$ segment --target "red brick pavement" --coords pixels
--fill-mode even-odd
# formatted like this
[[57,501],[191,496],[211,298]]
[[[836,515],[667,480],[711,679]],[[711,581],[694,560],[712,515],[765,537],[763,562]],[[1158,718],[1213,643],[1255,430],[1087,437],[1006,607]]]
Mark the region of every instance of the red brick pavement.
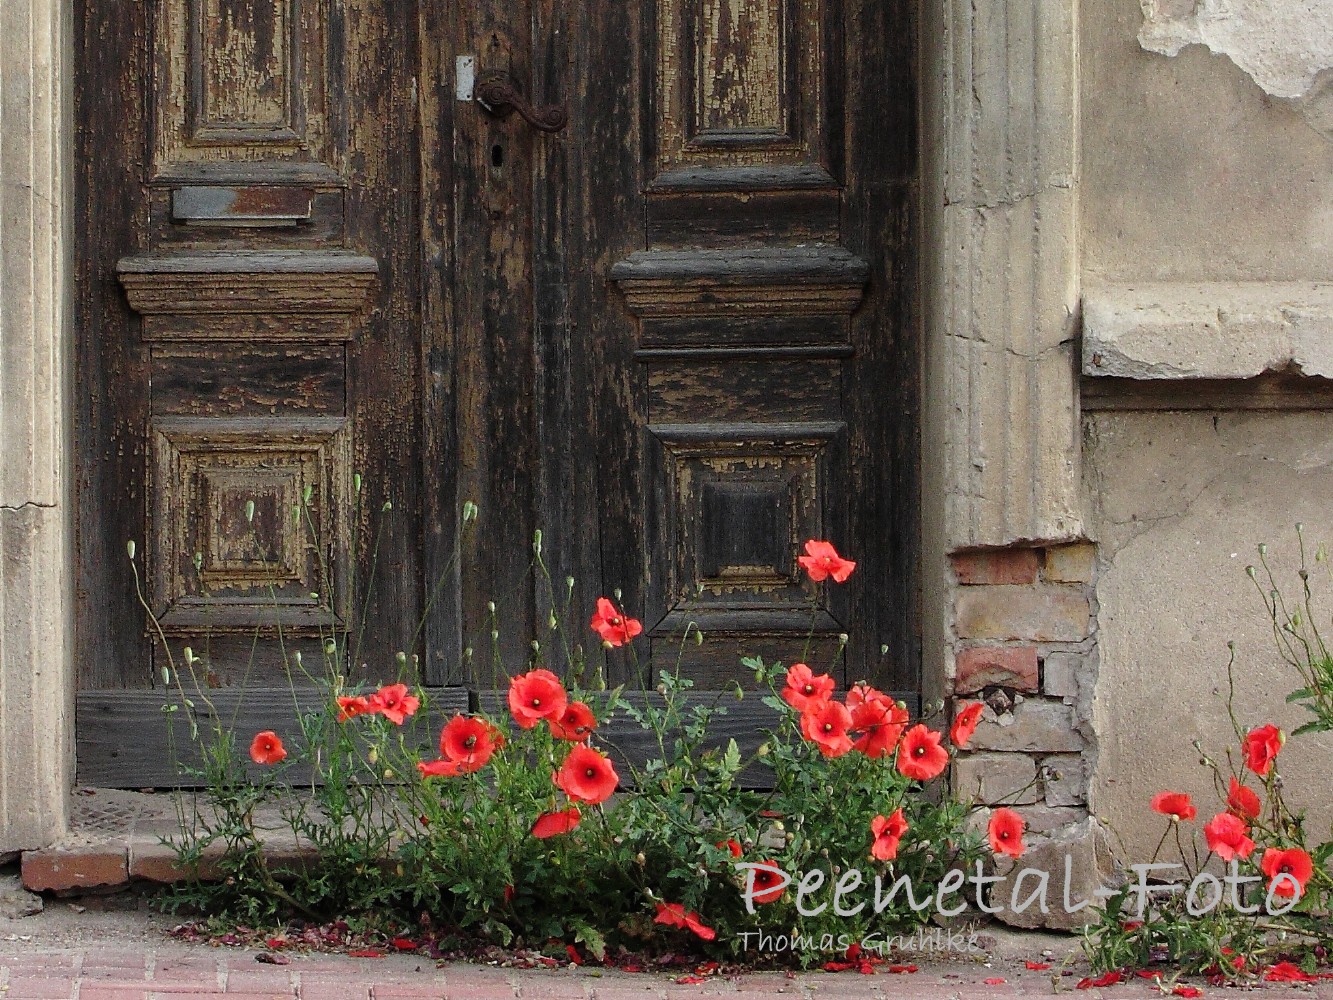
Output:
[[[759,973],[727,978],[711,978],[702,984],[678,984],[668,975],[588,969],[522,970],[455,964],[439,968],[428,959],[400,955],[378,960],[333,956],[290,956],[288,965],[261,964],[252,952],[196,947],[171,950],[150,947],[111,949],[92,946],[84,949],[0,954],[0,997],[4,1000],[288,1000],[674,1000],[686,997],[735,997],[739,1000],[871,1000],[885,998],[933,1000],[992,1000],[1044,996],[1073,990],[1075,975],[1052,978],[1052,972],[1027,970],[1020,960],[995,960],[988,966],[963,962],[923,965],[917,974],[805,974]],[[1333,981],[1310,988],[1274,984],[1256,992],[1264,1000],[1333,1000]],[[1119,986],[1075,994],[1092,1000],[1142,1000],[1163,995],[1147,981],[1135,980]],[[1205,996],[1221,996],[1224,991],[1205,986]]]

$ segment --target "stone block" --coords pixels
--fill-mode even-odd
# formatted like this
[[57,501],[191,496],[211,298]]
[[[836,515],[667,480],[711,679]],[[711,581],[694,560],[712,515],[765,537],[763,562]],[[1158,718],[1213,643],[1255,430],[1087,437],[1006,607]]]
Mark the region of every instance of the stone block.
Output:
[[965,648],[957,654],[955,662],[955,692],[959,694],[971,694],[993,686],[999,686],[1033,692],[1037,692],[1039,685],[1038,656],[1035,648],[1028,646],[999,647],[978,646]]
[[1026,754],[971,753],[959,755],[953,766],[953,790],[961,798],[988,805],[1007,805],[1030,804],[1040,801],[1042,797],[1041,783],[1037,779],[1036,762]]
[[[1073,825],[1044,836],[1035,835],[1030,831],[1025,835],[1026,851],[1020,859],[999,858],[996,871],[1004,880],[994,884],[991,891],[991,904],[1002,908],[996,918],[1014,927],[1074,930],[1096,920],[1095,910],[1102,902],[1093,894],[1097,888],[1118,886],[1121,876],[1114,860],[1106,833],[1093,817],[1085,817]],[[1013,901],[1022,902],[1041,885],[1041,878],[1036,874],[1020,875],[1024,871],[1044,873],[1047,877],[1045,897],[1018,911],[1012,908]],[[1074,910],[1084,900],[1088,906]],[[1066,889],[1070,906],[1066,909]],[[1043,901],[1047,912],[1041,912]]]
[[1096,547],[1090,543],[1076,543],[1071,545],[1053,547],[1046,550],[1043,574],[1045,580],[1055,582],[1084,583],[1092,581],[1096,557]]
[[1037,551],[1032,549],[1013,549],[955,554],[951,560],[958,582],[965,585],[1018,585],[1034,583],[1037,578],[1039,563]]
[[1033,834],[1046,834],[1069,827],[1088,817],[1088,809],[1073,806],[1061,807],[1054,807],[1039,803],[1030,805],[1016,807],[1016,811],[1022,815],[1027,825],[1027,830]]
[[64,847],[58,846],[22,853],[21,875],[24,886],[33,891],[58,891],[79,888],[125,884],[128,879],[127,851],[124,843],[110,843],[94,846]]
[[1013,707],[1012,711],[996,718],[984,715],[970,743],[972,749],[1024,753],[1076,753],[1084,748],[1084,740],[1076,729],[1073,708],[1060,702],[1037,699],[1027,699]]
[[1052,806],[1084,806],[1087,800],[1087,786],[1085,762],[1081,755],[1048,755],[1042,762],[1042,769],[1045,804]]
[[1051,652],[1046,655],[1042,664],[1042,692],[1048,696],[1069,699],[1077,699],[1080,688],[1080,680],[1084,667],[1084,659],[1081,654],[1069,652]]
[[1089,636],[1090,606],[1084,588],[1065,585],[1025,588],[994,586],[963,587],[957,592],[955,629],[958,636],[965,639],[1078,642]]

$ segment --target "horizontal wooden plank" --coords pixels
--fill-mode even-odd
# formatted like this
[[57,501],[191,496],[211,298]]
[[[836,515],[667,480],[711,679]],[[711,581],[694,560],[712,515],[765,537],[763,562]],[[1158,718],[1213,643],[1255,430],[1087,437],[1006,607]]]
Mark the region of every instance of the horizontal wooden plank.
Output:
[[834,177],[821,167],[813,164],[781,165],[754,165],[719,167],[691,167],[664,172],[651,181],[648,188],[650,194],[662,192],[751,191],[828,189],[839,190],[840,186]]
[[769,316],[702,316],[647,318],[641,323],[639,352],[651,349],[706,349],[775,347],[779,346],[850,347],[848,322],[844,315]]
[[[192,741],[180,694],[161,690],[91,690],[79,692],[76,701],[77,780],[80,784],[104,787],[153,788],[196,787],[198,782],[184,771],[201,763],[196,746]],[[323,700],[321,692],[313,688],[224,688],[206,692],[216,712],[210,711],[202,696],[193,698],[205,733],[216,717],[240,734],[239,747],[243,754],[253,733],[271,729],[287,740],[294,740],[299,732],[297,716],[317,709]],[[469,707],[469,693],[463,688],[427,688],[427,710],[404,726],[409,738],[421,744],[423,755],[433,756],[442,720]],[[309,775],[291,772],[292,781],[307,780]],[[163,711],[171,703],[178,706],[175,712]]]
[[153,415],[215,416],[320,415],[346,413],[346,382],[344,349],[340,345],[302,344],[283,347],[248,345],[245,349],[226,351],[205,345],[156,346],[152,353],[151,408]]
[[[181,704],[179,695],[152,690],[96,690],[80,692],[76,701],[77,781],[83,785],[99,787],[152,788],[197,787],[198,782],[184,771],[200,764],[182,706],[175,712],[163,712],[163,705]],[[318,708],[322,695],[313,689],[254,688],[209,691],[217,715],[242,736],[238,747],[243,754],[252,733],[271,729],[290,742],[299,732],[295,716]],[[753,755],[779,716],[750,691],[738,702],[733,691],[693,691],[681,699],[685,712],[698,704],[726,709],[714,719],[707,745],[723,747],[734,737],[744,756]],[[423,756],[432,757],[442,722],[455,713],[479,709],[499,718],[508,714],[505,691],[484,691],[471,695],[463,688],[427,689],[427,709],[404,726],[407,737],[421,746]],[[598,742],[608,748],[628,783],[630,775],[660,754],[655,733],[622,713],[608,720],[598,729]],[[665,698],[654,692],[629,692],[626,701],[663,708]],[[891,692],[915,716],[919,709],[918,696],[909,692]],[[195,699],[204,729],[213,715],[199,699]],[[295,783],[309,778],[295,769],[287,775]],[[761,771],[748,775],[757,786],[764,784]],[[257,775],[260,769],[246,761],[247,768]]]

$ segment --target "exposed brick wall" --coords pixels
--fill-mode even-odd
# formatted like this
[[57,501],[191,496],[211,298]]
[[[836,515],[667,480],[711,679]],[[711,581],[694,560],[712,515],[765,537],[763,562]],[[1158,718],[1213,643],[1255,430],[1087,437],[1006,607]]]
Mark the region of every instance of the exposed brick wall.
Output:
[[956,704],[979,699],[987,706],[968,750],[958,756],[952,777],[957,794],[986,805],[1009,805],[1024,815],[1035,834],[1073,825],[1087,815],[1087,777],[1092,749],[1087,714],[1096,666],[1095,546],[1087,542],[1067,545],[964,552],[953,554],[953,659],[950,680]]

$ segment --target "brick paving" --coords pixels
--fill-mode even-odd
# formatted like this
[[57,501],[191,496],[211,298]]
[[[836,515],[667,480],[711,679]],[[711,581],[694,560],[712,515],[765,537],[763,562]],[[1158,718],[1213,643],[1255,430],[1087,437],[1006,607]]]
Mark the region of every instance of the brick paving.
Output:
[[[916,998],[923,1000],[1001,1000],[1068,992],[1093,1000],[1150,998],[1163,995],[1148,981],[1136,980],[1113,987],[1074,992],[1075,975],[1027,970],[1021,959],[995,959],[988,964],[962,962],[923,964],[916,974],[809,973],[800,975],[770,972],[710,978],[701,984],[681,984],[666,974],[584,969],[519,970],[457,963],[439,967],[429,959],[403,955],[372,959],[325,955],[289,955],[287,965],[261,964],[254,952],[165,942],[160,945],[105,947],[93,944],[56,951],[0,951],[0,996],[7,1000],[184,1000],[209,997],[230,1000],[542,1000],[672,1000],[676,998],[733,996],[745,1000]],[[1271,985],[1252,991],[1265,1000],[1333,1000],[1333,981],[1313,987]],[[1204,987],[1205,996],[1224,994],[1221,988]]]

